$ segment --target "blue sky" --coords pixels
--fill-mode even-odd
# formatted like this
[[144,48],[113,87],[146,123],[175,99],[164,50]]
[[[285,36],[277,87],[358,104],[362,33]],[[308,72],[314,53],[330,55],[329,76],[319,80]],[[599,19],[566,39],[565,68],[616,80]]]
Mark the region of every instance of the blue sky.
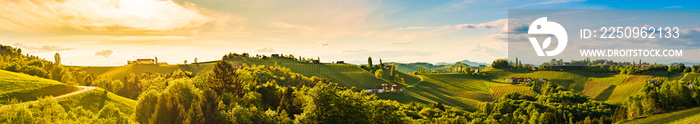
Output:
[[204,0],[132,0],[108,1],[82,0],[42,1],[17,0],[0,4],[0,13],[4,13],[0,20],[0,44],[17,46],[30,53],[52,61],[54,53],[61,53],[65,64],[100,66],[123,65],[128,60],[157,57],[162,61],[173,64],[196,58],[201,61],[218,60],[223,55],[230,52],[261,54],[283,53],[312,58],[320,57],[322,62],[343,61],[359,64],[366,62],[367,57],[396,62],[452,62],[467,60],[488,63],[498,58],[506,58],[507,44],[501,37],[509,9],[697,9],[699,4],[684,1],[611,1],[561,0],[533,1],[523,0],[412,0],[372,1],[359,0],[349,1],[330,0],[326,1],[306,0],[284,1]]

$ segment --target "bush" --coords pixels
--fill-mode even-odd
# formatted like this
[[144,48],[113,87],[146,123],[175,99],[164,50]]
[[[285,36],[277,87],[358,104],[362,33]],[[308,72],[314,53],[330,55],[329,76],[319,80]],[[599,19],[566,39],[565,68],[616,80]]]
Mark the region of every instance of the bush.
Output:
[[491,65],[494,68],[505,68],[509,66],[509,64],[507,59],[498,59],[494,61],[493,61]]
[[23,73],[30,75],[39,77],[44,78],[48,77],[48,73],[43,68],[35,66],[25,66],[19,69]]

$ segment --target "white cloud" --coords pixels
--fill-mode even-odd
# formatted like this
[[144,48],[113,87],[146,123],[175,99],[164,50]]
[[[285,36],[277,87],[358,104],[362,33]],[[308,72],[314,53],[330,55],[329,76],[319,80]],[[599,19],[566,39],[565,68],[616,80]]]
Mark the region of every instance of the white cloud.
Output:
[[396,28],[399,29],[409,29],[407,30],[414,29],[423,29],[432,28],[430,27],[407,27],[405,28]]
[[256,49],[255,48],[255,52],[263,52],[263,53],[267,52],[267,53],[271,52],[275,52],[275,49],[271,47],[265,47]]
[[112,50],[106,49],[104,50],[102,50],[95,52],[95,56],[100,56],[109,57],[113,52]]
[[526,4],[516,7],[517,8],[532,6],[548,5],[555,4],[571,3],[574,2],[582,2],[587,0],[548,0],[550,1],[539,2]]
[[488,29],[492,29],[501,28],[503,27],[508,23],[508,19],[500,19],[495,21],[483,23],[477,24],[463,24],[457,25],[454,27],[458,29],[467,28],[475,28]]
[[330,45],[328,43],[323,41],[319,41],[318,44],[322,47],[326,48]]
[[410,44],[413,42],[401,41],[393,41],[386,44],[391,45],[405,45]]
[[216,19],[204,15],[199,12],[200,8],[193,4],[189,3],[178,4],[170,0],[63,0],[48,0],[44,1],[28,0],[11,0],[0,4],[0,29],[18,32],[36,32],[67,29],[86,31],[142,30],[149,31],[169,31],[179,29],[198,28]]
[[50,45],[43,45],[39,47],[37,46],[25,45],[21,43],[16,43],[12,45],[16,47],[22,48],[27,51],[36,52],[56,52],[69,50],[73,50],[75,48],[64,48],[60,46]]

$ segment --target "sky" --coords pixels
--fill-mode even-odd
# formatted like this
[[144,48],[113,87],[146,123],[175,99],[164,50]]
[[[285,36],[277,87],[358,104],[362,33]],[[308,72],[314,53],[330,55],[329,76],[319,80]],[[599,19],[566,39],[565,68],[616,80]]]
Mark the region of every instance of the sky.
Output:
[[320,57],[322,62],[341,61],[357,64],[366,63],[367,57],[381,59],[385,62],[453,62],[465,60],[487,63],[499,58],[507,58],[508,45],[506,41],[498,37],[505,32],[509,9],[697,9],[700,4],[692,3],[672,2],[556,0],[540,1],[516,0],[395,0],[390,1],[376,0],[337,0],[252,1],[246,0],[54,0],[12,0],[0,3],[0,44],[20,47],[24,52],[52,61],[54,53],[60,53],[63,64],[83,66],[113,66],[124,65],[129,60],[158,57],[159,61],[174,64],[181,63],[185,60],[193,62],[195,57],[200,61],[220,60],[223,55],[231,52],[269,55],[275,53],[291,54],[311,58]]

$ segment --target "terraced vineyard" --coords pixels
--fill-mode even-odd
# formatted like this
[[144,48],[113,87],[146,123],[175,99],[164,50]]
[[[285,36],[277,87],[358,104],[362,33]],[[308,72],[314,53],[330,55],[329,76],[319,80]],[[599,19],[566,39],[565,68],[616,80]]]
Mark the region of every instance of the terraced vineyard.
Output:
[[700,118],[700,107],[695,107],[697,108],[694,108],[683,110],[672,112],[654,115],[646,117],[634,119],[630,121],[623,122],[621,123],[630,124],[651,124],[672,123],[696,123],[698,122],[698,118]]
[[584,95],[590,96],[591,98],[598,99],[607,99],[607,97],[609,97],[611,92],[614,90],[615,87],[616,86],[605,83],[597,82],[586,82],[585,88],[584,89],[581,93]]
[[493,99],[494,100],[500,99],[502,97],[506,94],[511,93],[517,92],[522,94],[529,95],[533,95],[537,93],[532,90],[532,87],[523,86],[515,85],[503,85],[501,86],[491,87],[490,89],[492,93]]
[[664,77],[656,77],[648,75],[630,75],[625,81],[621,84],[615,87],[614,91],[612,93],[608,99],[606,99],[607,101],[614,102],[619,102],[623,101],[629,96],[631,96],[637,94],[647,83],[650,79],[664,79]]

